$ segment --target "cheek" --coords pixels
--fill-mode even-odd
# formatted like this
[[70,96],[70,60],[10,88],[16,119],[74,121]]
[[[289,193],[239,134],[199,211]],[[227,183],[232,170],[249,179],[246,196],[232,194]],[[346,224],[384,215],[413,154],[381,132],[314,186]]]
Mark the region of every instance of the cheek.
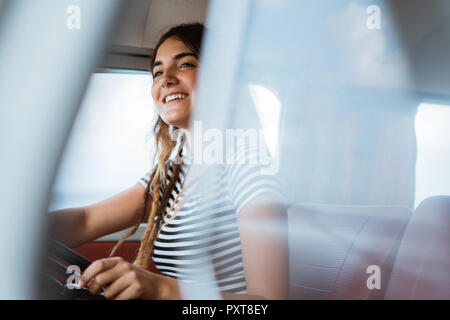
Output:
[[159,86],[155,85],[153,86],[152,87],[151,94],[154,102],[156,106],[158,109],[159,111],[159,107],[160,101],[159,103],[160,90]]
[[159,100],[157,99],[158,97],[158,89],[157,85],[153,84],[152,83],[151,92],[152,97],[155,102],[155,103]]
[[199,71],[198,69],[194,71],[192,76],[191,79],[192,87],[193,85],[195,89],[195,87],[197,82],[197,79]]
[[152,97],[155,105],[156,106],[156,110],[159,115],[161,114],[161,107],[158,99],[159,95],[159,90],[160,88],[156,85],[152,85],[151,92]]
[[185,78],[185,83],[188,88],[189,86],[190,92],[191,90],[191,95],[194,96],[196,91],[196,79],[197,81],[196,73],[194,73]]

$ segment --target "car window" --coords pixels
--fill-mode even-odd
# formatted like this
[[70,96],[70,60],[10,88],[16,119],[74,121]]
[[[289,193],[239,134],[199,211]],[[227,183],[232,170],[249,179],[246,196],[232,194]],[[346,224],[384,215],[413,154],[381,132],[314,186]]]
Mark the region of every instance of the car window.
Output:
[[450,154],[450,105],[425,102],[420,104],[415,119],[415,126],[417,141],[417,155],[415,176],[416,174],[415,209],[425,198],[436,195],[450,195],[450,180],[446,178],[449,172]]
[[52,194],[50,210],[90,204],[101,200],[120,192],[136,183],[150,169],[153,150],[153,144],[151,127],[155,111],[151,94],[151,83],[152,79],[150,73],[125,70],[121,72],[102,72],[92,74],[86,93],[75,121],[59,167]]

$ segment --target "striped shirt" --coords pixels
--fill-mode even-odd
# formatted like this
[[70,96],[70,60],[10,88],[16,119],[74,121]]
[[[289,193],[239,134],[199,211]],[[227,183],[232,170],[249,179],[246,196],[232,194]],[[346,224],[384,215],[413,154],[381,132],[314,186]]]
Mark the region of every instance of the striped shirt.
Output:
[[[285,201],[275,176],[267,174],[261,174],[262,165],[253,164],[258,154],[247,149],[237,154],[236,160],[234,164],[209,165],[211,172],[189,182],[183,186],[191,165],[184,165],[166,208],[165,223],[156,238],[153,256],[154,264],[160,272],[168,276],[187,282],[198,281],[198,275],[203,272],[203,263],[208,263],[214,274],[213,278],[214,284],[221,291],[243,294],[247,293],[237,216],[243,206],[259,195],[269,193],[280,201]],[[181,190],[183,190],[175,206],[179,204],[181,208],[174,215],[174,208],[169,210]],[[148,173],[138,181],[143,187],[147,186],[150,174]],[[169,165],[167,183],[172,175],[172,165]]]

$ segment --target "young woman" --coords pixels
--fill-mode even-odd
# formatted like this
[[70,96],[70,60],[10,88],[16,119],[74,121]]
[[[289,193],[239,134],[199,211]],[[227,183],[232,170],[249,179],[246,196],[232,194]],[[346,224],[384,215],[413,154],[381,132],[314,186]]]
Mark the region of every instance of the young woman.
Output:
[[[148,222],[136,260],[132,264],[118,257],[111,257],[95,261],[85,270],[79,285],[88,287],[95,295],[102,291],[107,299],[183,299],[182,287],[187,284],[195,285],[196,273],[200,272],[196,266],[202,261],[200,252],[207,252],[214,271],[215,284],[223,299],[286,299],[288,295],[288,265],[286,217],[284,207],[276,200],[282,197],[272,177],[261,174],[257,165],[243,164],[222,165],[207,182],[197,183],[203,178],[195,175],[195,165],[186,165],[173,160],[174,153],[183,158],[190,141],[186,139],[181,143],[171,140],[171,133],[176,129],[181,129],[185,137],[189,136],[191,116],[196,96],[196,79],[200,64],[199,58],[203,29],[202,24],[188,24],[175,27],[162,36],[156,47],[151,66],[153,76],[152,95],[159,115],[154,130],[157,146],[157,163],[152,171],[142,178],[136,185],[114,197],[93,205],[56,211],[51,214],[53,223],[52,235],[73,248],[107,234],[134,226],[131,233],[120,240],[113,251],[144,222]],[[152,258],[161,275],[147,271]],[[253,154],[247,150],[239,155],[241,160],[250,158]],[[217,61],[222,67],[226,67],[226,61]]]

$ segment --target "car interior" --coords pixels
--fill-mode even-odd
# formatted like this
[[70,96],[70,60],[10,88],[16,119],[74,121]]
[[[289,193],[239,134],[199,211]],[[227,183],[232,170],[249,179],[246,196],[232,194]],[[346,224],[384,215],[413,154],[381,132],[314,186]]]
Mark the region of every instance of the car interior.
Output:
[[[289,300],[450,300],[450,184],[450,1],[397,0],[371,1],[362,0],[314,1],[112,0],[41,1],[3,0],[0,4],[0,143],[2,150],[0,192],[0,242],[16,244],[4,250],[0,273],[9,275],[0,288],[0,299],[104,299],[85,290],[70,290],[67,286],[69,278],[87,268],[91,262],[105,257],[128,230],[107,235],[72,249],[47,237],[49,228],[46,216],[49,210],[98,201],[133,184],[150,169],[151,145],[132,158],[133,146],[125,132],[140,128],[136,136],[148,133],[151,119],[146,119],[154,106],[145,97],[133,100],[132,95],[141,88],[130,79],[138,79],[150,90],[152,79],[149,69],[157,40],[169,27],[182,23],[201,22],[207,28],[201,53],[202,63],[195,117],[205,122],[205,128],[235,128],[259,126],[272,157],[271,166],[286,196],[289,257]],[[120,110],[114,116],[121,122],[107,124],[108,118],[93,117],[117,110],[101,99],[108,96],[119,101],[113,81],[130,82],[131,93],[120,98]],[[134,262],[146,225],[142,224],[115,254],[130,262]],[[81,8],[81,28],[71,29],[65,25],[72,3]],[[118,133],[111,135],[101,133],[105,126]],[[109,140],[112,147],[103,147],[97,142]],[[70,265],[80,266],[79,270],[67,273]],[[91,192],[91,198],[82,199],[82,193]],[[158,274],[158,269],[153,265],[149,269]],[[112,164],[101,163],[108,157]],[[97,140],[92,135],[105,136]]]

